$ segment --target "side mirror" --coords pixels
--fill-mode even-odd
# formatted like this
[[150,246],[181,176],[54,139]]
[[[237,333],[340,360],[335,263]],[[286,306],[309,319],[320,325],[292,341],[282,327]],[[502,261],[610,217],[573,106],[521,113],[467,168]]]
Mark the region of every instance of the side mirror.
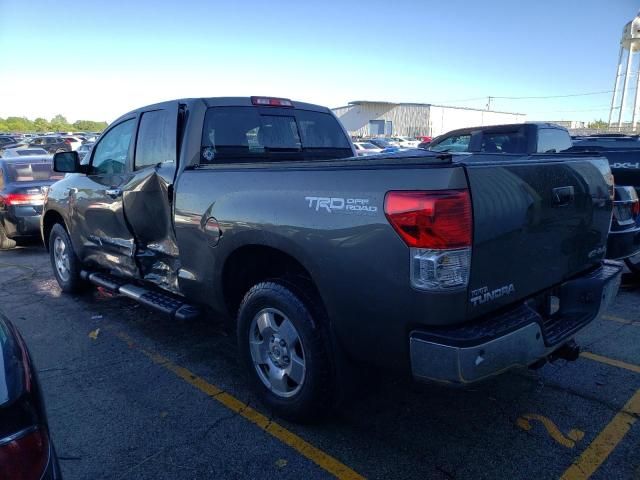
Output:
[[59,152],[54,154],[53,161],[53,171],[61,173],[85,173],[85,166],[80,165],[80,161],[77,151],[66,151],[64,152]]

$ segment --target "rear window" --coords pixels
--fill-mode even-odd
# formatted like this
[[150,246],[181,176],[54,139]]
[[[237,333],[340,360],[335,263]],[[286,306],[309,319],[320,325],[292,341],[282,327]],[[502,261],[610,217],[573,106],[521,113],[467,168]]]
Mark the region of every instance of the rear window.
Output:
[[487,132],[482,135],[482,142],[480,148],[480,152],[493,153],[526,153],[526,142],[525,137],[520,131],[513,131],[511,132]]
[[48,155],[47,151],[43,149],[18,149],[13,152],[19,156],[24,156],[43,155]]
[[200,163],[206,164],[254,162],[259,161],[286,161],[344,158],[353,156],[349,142],[335,117],[327,113],[293,109],[242,107],[214,107],[207,110],[203,132]]
[[5,169],[8,182],[22,182],[45,181],[55,181],[63,178],[64,175],[53,171],[51,162],[21,162],[10,162],[5,164]]

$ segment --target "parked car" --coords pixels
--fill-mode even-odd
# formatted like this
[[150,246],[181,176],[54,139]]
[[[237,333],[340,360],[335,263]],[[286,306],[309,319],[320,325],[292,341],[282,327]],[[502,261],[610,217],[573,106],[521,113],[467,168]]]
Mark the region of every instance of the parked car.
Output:
[[384,150],[370,142],[354,142],[353,144],[355,148],[357,156],[366,156],[380,153]]
[[0,403],[0,479],[11,479],[58,480],[62,478],[58,461],[48,426],[45,407],[36,371],[24,341],[17,328],[0,312],[0,361]]
[[65,141],[62,137],[56,136],[41,136],[35,138],[28,141],[28,146],[33,147],[42,148],[51,154],[59,152],[68,151],[72,150],[70,143]]
[[420,142],[420,141],[417,140],[413,138],[407,137],[391,137],[391,141],[397,142],[398,146],[409,149],[410,148],[417,148]]
[[86,142],[81,145],[77,150],[79,157],[80,160],[83,160],[88,153],[90,152],[93,147],[95,143],[93,142]]
[[4,135],[0,135],[0,148],[3,148],[4,146],[17,143],[15,138],[11,136]]
[[61,136],[62,140],[70,146],[72,150],[76,151],[83,144],[83,140],[77,137],[73,136]]
[[[572,140],[567,129],[559,125],[542,122],[531,122],[529,123],[487,126],[459,129],[437,137],[427,149],[439,152],[482,152],[495,154],[536,155],[547,153],[568,153],[580,151],[572,146]],[[638,200],[636,196],[631,196],[622,183],[615,188],[615,204],[610,233],[607,244],[607,258],[614,259],[636,258],[636,254],[640,253],[640,220],[635,212]],[[574,201],[569,193],[565,201]],[[615,175],[616,183],[620,183],[620,179]],[[618,221],[624,217],[624,222]]]
[[[640,194],[640,137],[636,135],[628,135],[614,134],[604,135],[600,134],[574,138],[570,152],[580,152],[603,155],[608,160],[617,185],[628,185],[634,187],[637,193]],[[640,253],[625,258],[625,262],[632,272],[640,274]],[[640,220],[636,224],[636,228],[640,229]]]
[[33,156],[0,158],[0,249],[14,248],[17,239],[38,238],[40,234],[40,223],[45,193],[50,185],[64,176],[52,171],[52,161],[49,155]]
[[22,147],[20,148],[8,148],[2,151],[2,153],[0,156],[5,157],[28,156],[32,156],[36,155],[40,156],[45,155],[49,155],[47,151],[41,148],[34,148]]
[[[501,156],[485,154],[450,155],[415,149],[387,155],[356,157],[346,131],[328,108],[284,99],[255,97],[176,100],[141,108],[114,120],[93,148],[87,165],[81,165],[76,151],[55,154],[55,171],[71,174],[50,187],[41,226],[55,276],[63,292],[73,292],[88,282],[131,298],[174,319],[194,319],[205,306],[235,322],[239,353],[252,387],[273,412],[293,420],[312,420],[327,412],[337,397],[351,361],[413,375],[416,380],[468,384],[517,366],[529,366],[556,357],[576,360],[579,350],[572,338],[603,312],[617,293],[623,265],[604,259],[613,205],[613,181],[607,160],[599,156],[555,154]],[[553,299],[559,300],[559,310],[552,309]]]
[[417,138],[419,142],[417,149],[418,148],[427,149],[431,143],[433,139],[431,136],[421,136]]
[[384,137],[374,137],[376,138],[371,138],[366,141],[371,143],[383,150],[383,153],[391,153],[399,151],[401,149],[396,142],[393,142],[388,139]]
[[431,142],[433,138],[430,136],[417,136],[416,139],[421,143],[429,143]]

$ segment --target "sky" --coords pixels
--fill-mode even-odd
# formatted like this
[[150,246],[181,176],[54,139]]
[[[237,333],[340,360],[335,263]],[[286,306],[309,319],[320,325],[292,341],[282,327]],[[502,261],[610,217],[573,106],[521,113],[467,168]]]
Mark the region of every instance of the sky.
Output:
[[[282,0],[260,1],[172,0],[113,0],[106,2],[56,0],[0,0],[0,116],[52,117],[60,113],[72,122],[79,119],[111,121],[131,109],[172,98],[258,95],[277,96],[334,107],[358,100],[428,103],[485,108],[488,96],[550,96],[613,90],[621,30],[640,10],[640,0],[550,0],[416,1]],[[494,99],[491,105],[493,110],[526,113],[529,120],[582,120],[607,119],[612,93],[576,97],[520,100]]]

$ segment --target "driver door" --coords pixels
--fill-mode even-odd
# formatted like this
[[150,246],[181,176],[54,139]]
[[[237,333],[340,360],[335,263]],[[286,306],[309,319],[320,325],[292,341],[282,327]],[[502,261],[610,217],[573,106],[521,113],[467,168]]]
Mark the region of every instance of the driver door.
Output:
[[126,221],[123,208],[123,190],[132,177],[133,140],[135,135],[137,118],[132,116],[112,126],[100,139],[93,149],[91,155],[88,174],[78,181],[75,188],[69,194],[72,221],[76,223],[71,230],[75,234],[74,243],[81,246],[78,253],[83,263],[103,268],[120,276],[139,277],[135,259],[135,241]]

